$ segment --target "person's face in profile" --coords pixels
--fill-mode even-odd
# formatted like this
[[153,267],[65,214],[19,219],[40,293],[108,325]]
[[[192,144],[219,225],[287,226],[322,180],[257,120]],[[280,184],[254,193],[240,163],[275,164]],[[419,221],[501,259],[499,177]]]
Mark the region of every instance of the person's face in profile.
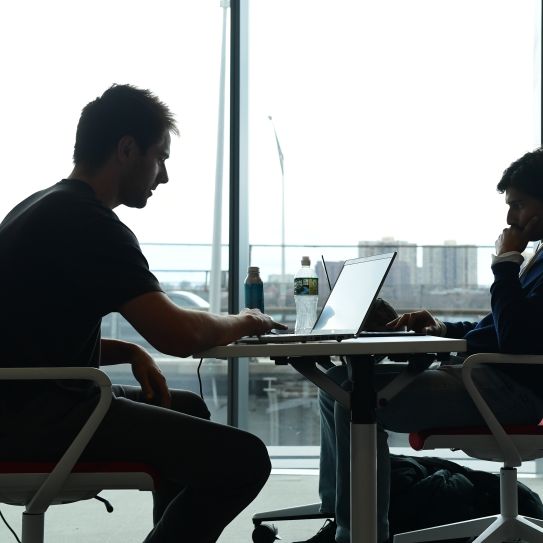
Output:
[[507,224],[510,226],[523,229],[534,216],[538,217],[540,220],[534,228],[530,236],[530,241],[535,241],[543,239],[543,201],[515,188],[510,188],[506,190],[506,203],[509,207],[507,215]]
[[154,190],[160,185],[168,182],[168,176],[165,163],[170,153],[170,135],[167,130],[157,143],[150,146],[143,154],[136,142],[132,140],[127,151],[128,157],[125,163],[122,178],[120,199],[123,204],[129,207],[142,208],[147,204],[148,198],[152,196]]

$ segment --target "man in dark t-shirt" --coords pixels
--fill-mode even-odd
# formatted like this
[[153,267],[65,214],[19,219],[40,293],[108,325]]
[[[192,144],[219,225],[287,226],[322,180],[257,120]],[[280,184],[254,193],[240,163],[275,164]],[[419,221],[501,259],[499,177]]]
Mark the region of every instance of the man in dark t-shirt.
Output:
[[[28,197],[14,208],[0,224],[0,267],[1,301],[0,324],[4,338],[0,359],[0,366],[96,366],[128,362],[141,387],[115,386],[112,405],[82,456],[84,460],[136,460],[152,464],[161,474],[161,485],[154,494],[153,528],[145,543],[202,542],[216,541],[222,530],[257,495],[269,475],[270,465],[265,445],[250,433],[209,421],[209,412],[201,399],[191,392],[169,390],[161,371],[149,354],[139,345],[100,337],[101,317],[118,310],[146,340],[163,353],[183,357],[246,335],[266,333],[273,328],[285,328],[257,310],[243,310],[237,315],[224,316],[179,308],[169,300],[153,275],[133,233],[112,212],[119,204],[142,209],[156,187],[168,181],[165,160],[169,157],[170,133],[178,133],[170,110],[149,91],[126,85],[115,85],[83,109],[78,125],[74,153],[74,169],[67,179]],[[0,453],[5,460],[59,459],[97,401],[93,386],[64,382],[0,384]]]

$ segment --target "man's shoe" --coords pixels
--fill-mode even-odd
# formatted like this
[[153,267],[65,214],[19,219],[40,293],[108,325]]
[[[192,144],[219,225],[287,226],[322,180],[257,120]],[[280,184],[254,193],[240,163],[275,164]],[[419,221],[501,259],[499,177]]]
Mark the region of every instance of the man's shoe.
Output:
[[324,524],[318,532],[314,536],[307,540],[302,542],[293,542],[296,543],[335,543],[335,535],[337,526],[334,520],[327,519]]

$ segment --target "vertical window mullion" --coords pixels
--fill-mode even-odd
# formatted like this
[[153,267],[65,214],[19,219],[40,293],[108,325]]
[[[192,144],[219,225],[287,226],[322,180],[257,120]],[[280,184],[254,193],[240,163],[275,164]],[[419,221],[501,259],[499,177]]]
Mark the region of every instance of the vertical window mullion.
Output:
[[[230,240],[229,263],[229,313],[236,313],[245,305],[241,287],[245,272],[249,264],[248,223],[248,166],[248,46],[248,4],[247,0],[231,0],[231,4],[230,121],[230,211],[229,236]],[[228,405],[228,423],[241,428],[248,428],[249,368],[249,359],[228,359],[228,380],[229,384]]]

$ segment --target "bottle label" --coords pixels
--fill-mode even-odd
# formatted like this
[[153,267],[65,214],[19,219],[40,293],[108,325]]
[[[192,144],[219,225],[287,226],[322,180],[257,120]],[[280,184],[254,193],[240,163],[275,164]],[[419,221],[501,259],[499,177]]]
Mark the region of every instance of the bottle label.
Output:
[[262,312],[264,312],[264,303],[263,286],[262,282],[258,283],[245,283],[245,306],[248,308],[258,308]]
[[294,278],[294,296],[305,295],[318,295],[318,278],[311,278],[304,277],[300,278]]

